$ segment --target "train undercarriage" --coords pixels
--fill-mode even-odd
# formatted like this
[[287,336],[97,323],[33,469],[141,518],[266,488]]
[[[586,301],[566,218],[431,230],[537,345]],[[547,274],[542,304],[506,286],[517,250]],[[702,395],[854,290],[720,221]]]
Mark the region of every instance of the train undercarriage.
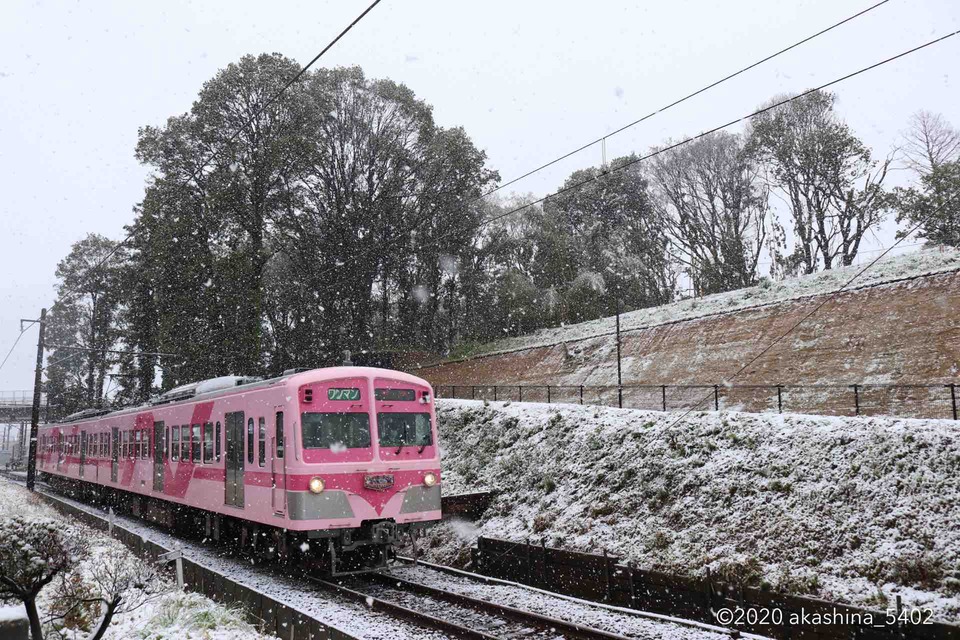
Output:
[[159,527],[177,536],[217,544],[232,553],[256,560],[294,563],[311,568],[319,576],[339,576],[378,571],[389,566],[400,547],[412,546],[415,551],[417,540],[432,522],[399,525],[390,519],[363,522],[360,528],[335,530],[292,531],[173,503],[114,488],[41,472],[40,479],[60,494],[92,506],[108,509],[119,515],[129,515]]

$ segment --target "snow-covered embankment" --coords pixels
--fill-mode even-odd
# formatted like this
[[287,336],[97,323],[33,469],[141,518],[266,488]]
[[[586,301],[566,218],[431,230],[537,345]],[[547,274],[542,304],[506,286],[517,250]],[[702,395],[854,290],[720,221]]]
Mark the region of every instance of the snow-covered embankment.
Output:
[[462,560],[473,536],[546,539],[548,544],[579,550],[609,550],[644,567],[689,574],[703,573],[708,566],[717,574],[755,585],[880,608],[899,593],[907,605],[932,607],[940,619],[960,620],[960,424],[946,421],[697,412],[676,423],[678,414],[570,405],[517,404],[443,400],[437,403],[444,457],[444,492],[453,493],[491,487],[500,494],[475,531],[460,522],[442,526],[431,535],[429,557],[444,561]]

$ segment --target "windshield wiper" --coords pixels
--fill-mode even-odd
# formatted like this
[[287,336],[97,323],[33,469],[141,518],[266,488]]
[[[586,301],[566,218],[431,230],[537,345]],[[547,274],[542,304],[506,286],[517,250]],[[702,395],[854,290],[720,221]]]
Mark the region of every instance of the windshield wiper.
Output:
[[423,442],[421,444],[418,449],[418,454],[422,454],[426,447],[429,443],[427,438],[425,437]]

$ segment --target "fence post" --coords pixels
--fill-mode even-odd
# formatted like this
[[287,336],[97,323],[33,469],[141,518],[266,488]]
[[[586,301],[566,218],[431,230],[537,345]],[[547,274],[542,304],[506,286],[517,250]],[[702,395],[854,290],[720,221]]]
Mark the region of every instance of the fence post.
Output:
[[541,550],[543,562],[542,582],[541,584],[545,587],[550,587],[549,574],[549,569],[547,548],[545,543],[545,539],[541,538]]
[[666,385],[661,385],[662,397],[662,409],[665,413],[667,411],[666,390]]
[[712,574],[709,565],[706,569],[706,580],[705,578],[706,586],[707,610],[712,613],[713,607],[713,597]]
[[776,387],[777,391],[778,409],[778,413],[782,413],[782,393],[783,385],[778,384]]
[[714,384],[716,385],[713,385],[714,393],[715,407],[715,411],[719,411],[719,392],[718,394],[719,385]]
[[603,551],[604,564],[605,584],[606,588],[605,601],[610,601],[612,593],[612,581],[610,559],[607,553],[606,548]]
[[579,389],[579,404],[583,405],[583,396],[584,386],[580,384]]
[[956,393],[956,385],[954,382],[947,386],[949,387],[951,395],[952,413],[954,420],[958,420],[958,407]]
[[452,385],[451,392],[451,398],[456,399],[456,391],[457,387],[456,385]]
[[533,575],[532,558],[530,539],[527,537],[525,545],[526,572],[527,576],[527,585],[534,585],[533,579]]
[[852,387],[854,391],[855,398],[855,415],[858,416],[860,415],[859,391],[859,385],[854,384]]
[[522,393],[523,389],[522,385],[518,385],[519,395],[518,403],[523,401],[523,397]]
[[551,389],[550,385],[547,385],[547,403],[550,404],[551,402]]
[[493,387],[494,401],[497,401],[497,385],[494,385]]
[[471,399],[476,399],[476,386],[471,386]]

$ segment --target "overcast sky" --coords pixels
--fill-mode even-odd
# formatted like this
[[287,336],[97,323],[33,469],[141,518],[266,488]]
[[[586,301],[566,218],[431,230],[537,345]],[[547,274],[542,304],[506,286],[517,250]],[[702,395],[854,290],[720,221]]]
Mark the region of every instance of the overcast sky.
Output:
[[[19,317],[34,317],[53,302],[56,263],[89,231],[120,239],[143,192],[146,171],[132,156],[138,128],[187,111],[203,82],[245,53],[280,52],[305,64],[368,4],[368,0],[185,2],[57,2],[5,0],[0,5],[0,214],[3,232],[0,259],[0,360],[19,334]],[[462,126],[507,180],[873,4],[874,0],[783,2],[759,0],[636,2],[385,0],[320,61],[324,66],[361,65],[370,77],[387,77],[406,84],[433,107],[440,126]],[[711,128],[747,113],[776,93],[800,92],[960,28],[960,4],[952,0],[892,0],[863,17],[607,141],[609,158]],[[960,126],[960,90],[950,73],[960,60],[960,36],[836,86],[840,112],[878,157],[887,155],[916,109],[936,110]],[[36,328],[27,331],[0,375],[0,390],[32,388]],[[600,162],[600,150],[594,147],[513,187],[542,196],[556,188],[571,171]],[[895,229],[889,224],[871,246],[889,242]]]

